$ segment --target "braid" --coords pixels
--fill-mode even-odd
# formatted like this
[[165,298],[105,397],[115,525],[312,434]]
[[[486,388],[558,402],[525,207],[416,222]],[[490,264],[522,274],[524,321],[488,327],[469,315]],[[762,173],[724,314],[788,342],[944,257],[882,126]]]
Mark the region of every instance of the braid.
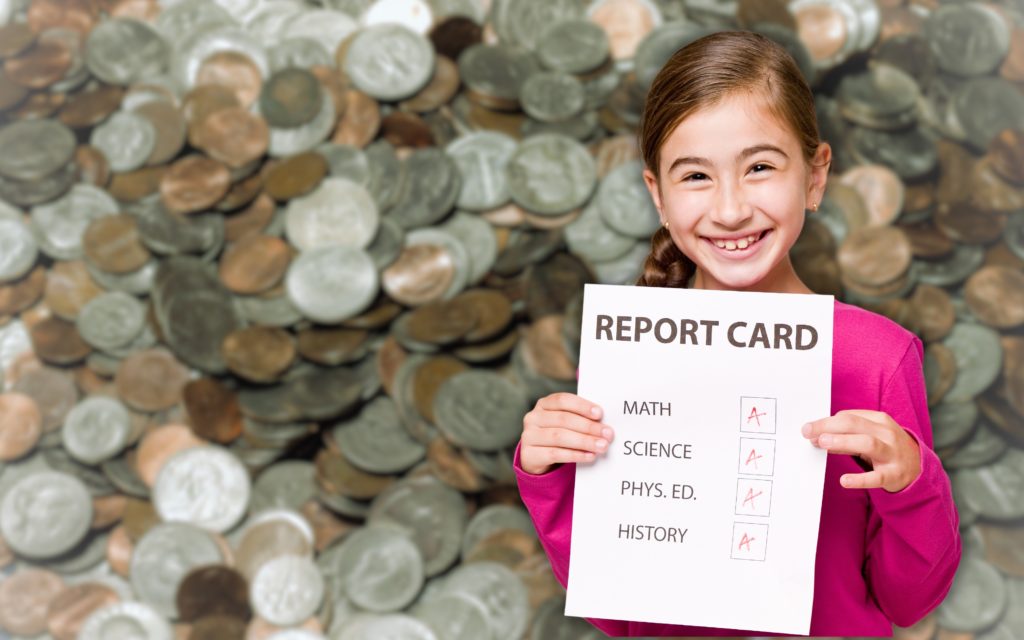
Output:
[[636,286],[648,286],[686,288],[690,277],[695,273],[695,264],[684,254],[679,250],[666,227],[662,226],[653,235],[651,241],[651,251],[645,260],[643,272],[636,282]]

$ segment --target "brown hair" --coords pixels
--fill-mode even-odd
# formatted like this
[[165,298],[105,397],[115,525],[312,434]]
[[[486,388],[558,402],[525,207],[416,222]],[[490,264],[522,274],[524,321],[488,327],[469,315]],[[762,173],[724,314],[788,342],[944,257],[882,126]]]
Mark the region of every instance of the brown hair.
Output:
[[[660,178],[659,156],[662,145],[679,123],[691,113],[719,102],[730,93],[741,90],[758,92],[764,97],[771,113],[791,128],[799,140],[806,162],[811,163],[820,144],[813,95],[796,62],[784,48],[766,36],[749,31],[721,31],[702,37],[676,51],[657,74],[648,92],[638,134],[639,146],[645,165]],[[667,228],[663,225],[652,235],[651,248],[636,286],[686,287],[695,270],[695,265],[674,243]]]

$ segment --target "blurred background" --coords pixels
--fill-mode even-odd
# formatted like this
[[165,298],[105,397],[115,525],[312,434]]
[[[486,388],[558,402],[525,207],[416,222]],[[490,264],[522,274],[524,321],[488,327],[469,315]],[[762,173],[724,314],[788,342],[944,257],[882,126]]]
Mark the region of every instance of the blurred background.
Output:
[[1019,1],[841,0],[0,0],[0,597],[0,636],[19,638],[480,638],[537,640],[602,637],[583,620],[563,617],[564,597],[518,495],[511,461],[525,413],[541,395],[574,388],[583,284],[636,282],[658,220],[643,186],[635,136],[647,88],[671,52],[708,32],[738,28],[762,32],[790,50],[815,93],[821,135],[835,150],[827,193],[790,255],[811,288],[886,315],[922,337],[935,448],[952,480],[965,554],[951,592],[936,611],[897,638],[1024,638],[1024,70],[1024,9]]

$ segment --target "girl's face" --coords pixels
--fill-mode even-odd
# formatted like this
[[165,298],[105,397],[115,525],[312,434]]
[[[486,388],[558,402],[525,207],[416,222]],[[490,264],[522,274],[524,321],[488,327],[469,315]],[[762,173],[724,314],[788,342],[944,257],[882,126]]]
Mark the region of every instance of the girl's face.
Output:
[[801,232],[806,209],[822,200],[831,152],[827,142],[820,145],[812,168],[805,162],[798,138],[769,112],[759,96],[737,91],[725,97],[719,104],[694,112],[677,125],[660,149],[659,176],[646,169],[643,177],[661,217],[677,247],[697,265],[694,288],[791,292],[811,292],[798,278],[787,253]]

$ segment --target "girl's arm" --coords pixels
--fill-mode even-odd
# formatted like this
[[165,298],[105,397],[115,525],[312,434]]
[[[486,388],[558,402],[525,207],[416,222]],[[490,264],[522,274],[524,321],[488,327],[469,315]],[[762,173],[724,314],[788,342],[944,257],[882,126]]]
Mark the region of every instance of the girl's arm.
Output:
[[[517,444],[514,454],[513,467],[517,478],[520,495],[534,523],[541,544],[547,555],[556,578],[563,587],[567,586],[570,552],[572,515],[576,465],[572,463],[561,464],[543,474],[535,475],[525,472],[520,465],[520,444]],[[618,637],[628,635],[628,621],[593,618],[584,618],[590,623],[610,636]]]
[[866,578],[880,608],[896,625],[907,627],[913,625],[940,604],[950,589],[962,552],[958,515],[953,501],[949,478],[933,448],[932,435],[922,368],[923,348],[920,339],[914,337],[892,377],[882,391],[879,410],[886,413],[916,440],[920,454],[921,474],[901,491],[890,492],[881,487],[867,489],[871,507],[868,520]]

